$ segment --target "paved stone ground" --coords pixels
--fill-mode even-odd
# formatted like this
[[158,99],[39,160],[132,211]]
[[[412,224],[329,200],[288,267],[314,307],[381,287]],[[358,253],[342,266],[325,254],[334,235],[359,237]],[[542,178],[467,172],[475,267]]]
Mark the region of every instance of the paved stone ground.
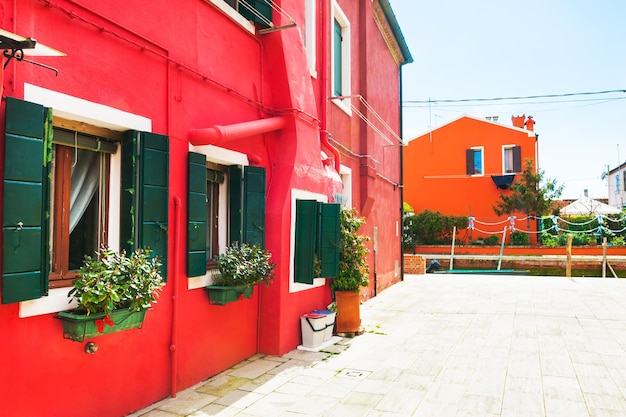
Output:
[[386,290],[362,305],[361,312],[365,333],[353,339],[344,339],[324,352],[293,351],[281,357],[257,355],[194,387],[132,415],[136,417],[216,416],[225,417],[443,417],[496,416],[599,417],[626,416],[626,280],[620,279],[467,275],[429,275],[407,275],[404,281]]

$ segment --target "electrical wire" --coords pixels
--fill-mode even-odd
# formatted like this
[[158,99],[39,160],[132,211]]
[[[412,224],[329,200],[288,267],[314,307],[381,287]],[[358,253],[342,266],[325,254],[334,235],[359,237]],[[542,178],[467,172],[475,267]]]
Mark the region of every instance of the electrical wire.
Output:
[[553,94],[540,95],[520,96],[501,97],[489,98],[473,98],[451,99],[442,99],[438,100],[434,99],[422,100],[406,100],[402,103],[426,104],[439,103],[451,103],[474,102],[499,101],[508,100],[527,100],[543,98],[549,98],[566,97],[590,95],[599,95],[617,93],[626,93],[625,89],[620,89],[618,90],[609,90],[588,92]]

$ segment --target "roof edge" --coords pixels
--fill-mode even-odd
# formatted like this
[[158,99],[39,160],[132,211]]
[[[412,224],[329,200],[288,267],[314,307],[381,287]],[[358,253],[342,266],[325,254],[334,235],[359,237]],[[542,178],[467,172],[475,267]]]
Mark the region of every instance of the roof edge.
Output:
[[413,62],[413,58],[411,54],[405,39],[390,3],[389,0],[378,0],[389,24],[395,39],[403,55],[404,59],[403,65]]

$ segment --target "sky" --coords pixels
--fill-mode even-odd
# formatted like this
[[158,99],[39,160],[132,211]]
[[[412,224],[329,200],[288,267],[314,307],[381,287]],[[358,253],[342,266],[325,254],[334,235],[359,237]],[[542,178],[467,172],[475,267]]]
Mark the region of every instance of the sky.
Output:
[[[602,173],[626,162],[626,93],[619,90],[626,90],[626,2],[619,0],[529,0],[522,2],[503,0],[390,0],[393,9],[413,58],[414,62],[403,66],[403,137],[406,142],[464,114],[480,117],[499,116],[498,122],[511,127],[512,115],[532,115],[535,121],[535,131],[539,136],[539,167],[546,179],[553,179],[564,188],[561,198],[574,199],[582,197],[586,189],[591,198],[608,198],[609,191],[607,181],[602,179]],[[558,95],[563,97],[451,103],[436,103],[437,100],[456,100],[540,96]],[[570,94],[613,91],[618,93],[572,95]]]

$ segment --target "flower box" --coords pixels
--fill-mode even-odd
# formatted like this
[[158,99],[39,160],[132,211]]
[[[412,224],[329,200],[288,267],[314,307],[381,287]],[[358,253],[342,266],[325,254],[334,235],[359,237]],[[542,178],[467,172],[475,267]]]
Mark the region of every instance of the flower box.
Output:
[[59,312],[57,318],[61,320],[63,325],[63,334],[64,338],[79,342],[83,341],[87,338],[95,337],[130,329],[141,328],[143,324],[147,310],[143,309],[139,311],[132,311],[128,309],[113,310],[108,317],[105,313],[96,313],[88,315],[75,311],[77,310]]
[[224,305],[244,298],[249,299],[253,295],[254,286],[240,285],[238,286],[210,286],[206,287],[208,291],[211,304],[220,305]]

